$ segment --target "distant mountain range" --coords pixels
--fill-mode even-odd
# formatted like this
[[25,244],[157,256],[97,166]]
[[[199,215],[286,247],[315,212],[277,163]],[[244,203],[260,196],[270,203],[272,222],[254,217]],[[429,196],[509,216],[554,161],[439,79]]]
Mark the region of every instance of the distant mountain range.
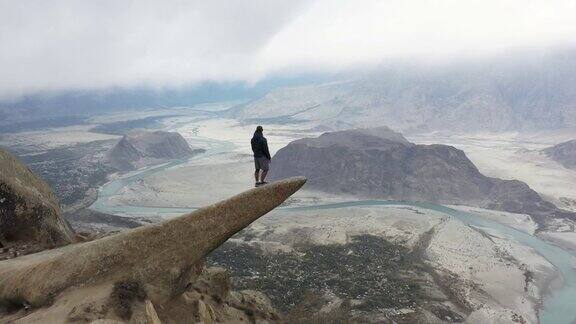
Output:
[[490,59],[480,59],[450,63],[425,64],[416,62],[388,63],[369,72],[348,72],[337,74],[306,74],[295,76],[276,76],[265,79],[253,85],[243,82],[211,82],[174,89],[157,90],[143,87],[139,88],[76,91],[54,94],[32,94],[14,101],[0,102],[0,131],[9,132],[22,127],[32,128],[46,124],[58,126],[81,123],[83,117],[121,110],[185,106],[208,102],[248,99],[253,101],[233,107],[223,116],[265,123],[309,122],[320,129],[339,130],[363,127],[387,126],[403,132],[444,130],[461,131],[501,131],[516,130],[525,131],[576,127],[576,49],[552,52],[546,54],[529,52]]
[[388,126],[399,131],[432,131],[436,130],[477,131],[536,130],[576,127],[576,51],[565,51],[560,53],[526,56],[511,56],[489,60],[431,65],[405,64],[389,65],[364,76],[350,80],[309,86],[286,87],[273,90],[261,99],[236,107],[228,112],[229,116],[241,119],[268,122],[310,122],[327,130],[338,130],[363,127]]
[[205,150],[191,148],[183,137],[178,133],[173,132],[157,131],[152,132],[144,131],[138,131],[123,136],[121,140],[106,153],[105,160],[114,168],[125,171],[137,169],[144,166],[172,159],[180,159],[192,156],[195,153],[203,152]]
[[83,117],[98,115],[123,110],[160,109],[166,107],[186,107],[204,103],[255,99],[263,96],[271,90],[278,87],[299,85],[328,80],[332,75],[308,74],[273,76],[266,78],[255,84],[240,81],[232,82],[206,82],[199,84],[193,84],[176,88],[161,88],[145,87],[75,90],[65,91],[57,93],[36,93],[12,100],[0,101],[0,132],[10,132],[17,131],[23,128],[32,129],[48,126],[55,127],[81,123]]
[[419,201],[448,204],[461,204],[530,215],[542,224],[551,217],[561,217],[576,218],[576,215],[560,210],[551,203],[544,200],[526,184],[520,181],[491,178],[483,175],[461,150],[445,145],[418,145],[408,142],[402,135],[384,127],[373,129],[359,129],[326,133],[317,138],[307,138],[294,141],[278,151],[274,157],[270,178],[274,180],[297,175],[307,176],[310,188],[332,193],[347,194],[371,198]]
[[565,142],[561,143],[549,148],[548,148],[543,151],[551,158],[564,166],[564,167],[572,169],[576,169],[576,140],[572,140]]

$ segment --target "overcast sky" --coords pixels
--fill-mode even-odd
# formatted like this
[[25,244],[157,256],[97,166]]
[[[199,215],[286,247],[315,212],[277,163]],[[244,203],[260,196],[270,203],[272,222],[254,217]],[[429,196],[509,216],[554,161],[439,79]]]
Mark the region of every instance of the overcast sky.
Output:
[[386,60],[399,58],[430,59],[492,55],[512,49],[573,46],[576,41],[576,0],[273,0],[153,0],[0,0],[0,98],[7,99],[31,92],[118,86],[176,86],[206,80],[240,80],[255,81],[269,74],[286,71],[335,70],[357,65],[375,64]]

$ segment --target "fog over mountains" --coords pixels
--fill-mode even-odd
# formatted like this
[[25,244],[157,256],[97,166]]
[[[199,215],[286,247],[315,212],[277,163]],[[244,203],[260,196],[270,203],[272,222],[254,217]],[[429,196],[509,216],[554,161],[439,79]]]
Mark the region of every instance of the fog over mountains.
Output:
[[423,63],[419,61],[388,62],[377,67],[338,73],[322,73],[272,77],[253,85],[245,83],[206,83],[196,87],[157,90],[141,88],[127,89],[116,88],[109,91],[82,91],[45,95],[40,94],[28,96],[12,102],[0,102],[0,130],[26,127],[30,120],[54,121],[45,118],[81,118],[95,113],[123,109],[136,109],[158,107],[188,106],[223,98],[227,100],[250,99],[249,103],[241,104],[227,112],[223,116],[262,122],[307,122],[332,130],[362,127],[387,126],[404,132],[444,130],[463,131],[524,131],[576,127],[576,50],[572,49],[537,54],[527,52],[505,55],[489,59],[470,59],[453,63]]
[[250,83],[241,81],[231,82],[223,82],[209,81],[171,88],[137,87],[117,87],[105,89],[92,89],[34,93],[12,100],[0,100],[0,133],[13,132],[44,127],[56,127],[79,123],[88,117],[123,110],[130,110],[139,111],[147,109],[160,109],[168,107],[188,107],[204,103],[228,101],[237,101],[254,100],[263,96],[273,89],[280,87],[301,85],[316,82],[326,82],[334,77],[330,74],[303,73],[296,75],[274,75],[255,83]]
[[346,81],[277,89],[260,99],[236,108],[229,112],[231,116],[244,119],[252,119],[312,122],[333,129],[339,129],[385,125],[397,130],[408,131],[420,130],[492,131],[553,129],[576,126],[576,51],[567,51],[528,59],[522,55],[503,58],[463,63],[434,65],[402,64],[380,68],[362,77]]

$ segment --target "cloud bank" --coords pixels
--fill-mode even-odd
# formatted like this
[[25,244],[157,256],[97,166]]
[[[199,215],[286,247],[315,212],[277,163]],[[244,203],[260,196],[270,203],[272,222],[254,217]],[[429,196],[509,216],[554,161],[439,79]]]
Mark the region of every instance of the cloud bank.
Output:
[[32,92],[119,86],[174,86],[207,80],[216,81],[242,80],[255,81],[271,73],[294,70],[335,70],[359,64],[375,64],[384,60],[402,58],[429,59],[489,55],[510,49],[574,45],[576,32],[576,2],[571,0],[335,0],[199,0],[127,1],[108,0],[92,1],[64,0],[0,0],[0,99],[12,98]]

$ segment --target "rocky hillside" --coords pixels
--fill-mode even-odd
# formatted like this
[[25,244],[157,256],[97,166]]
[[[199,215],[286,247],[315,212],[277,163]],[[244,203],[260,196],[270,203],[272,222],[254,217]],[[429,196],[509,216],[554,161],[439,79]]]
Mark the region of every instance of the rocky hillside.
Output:
[[334,130],[391,125],[402,131],[490,131],[552,129],[576,126],[576,51],[534,56],[529,59],[520,55],[490,60],[431,65],[397,64],[383,67],[366,75],[348,80],[317,85],[283,88],[272,91],[263,98],[238,107],[230,111],[230,116],[241,119],[261,119],[271,122],[305,121]]
[[541,222],[548,217],[575,217],[571,214],[563,212],[544,200],[524,182],[503,180],[483,176],[462,150],[446,145],[417,145],[409,142],[399,134],[385,127],[374,129],[363,129],[326,133],[317,138],[309,138],[297,140],[278,151],[274,158],[270,176],[273,180],[300,174],[307,177],[311,188],[333,193],[356,195],[366,197],[453,204],[463,204],[532,215]]
[[564,142],[549,148],[545,149],[544,151],[549,157],[558,162],[567,168],[576,169],[576,140],[572,140],[570,141]]
[[148,165],[172,159],[180,159],[188,157],[202,150],[193,150],[179,133],[172,132],[158,131],[150,132],[141,131],[128,134],[123,136],[121,140],[106,153],[106,161],[113,167],[119,170],[133,170]]
[[70,227],[62,217],[59,205],[49,186],[9,153],[0,148],[0,244],[9,245],[13,243],[32,244],[38,244],[44,247],[62,245],[71,243],[73,239],[73,233]]

